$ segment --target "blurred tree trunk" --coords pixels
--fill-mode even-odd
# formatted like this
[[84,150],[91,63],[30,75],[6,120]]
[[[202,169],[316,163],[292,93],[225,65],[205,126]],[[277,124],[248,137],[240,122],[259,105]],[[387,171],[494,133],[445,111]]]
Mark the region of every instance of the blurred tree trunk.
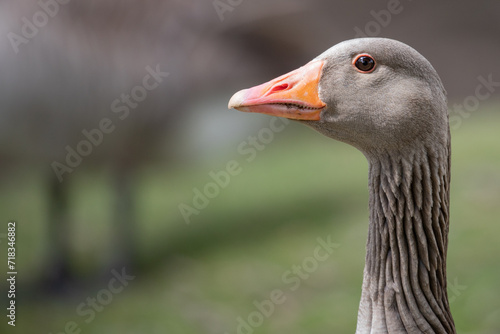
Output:
[[113,237],[113,256],[111,265],[115,268],[121,267],[136,268],[138,258],[136,220],[135,198],[134,198],[136,167],[134,163],[124,162],[116,165],[113,175],[113,192],[115,205],[114,210],[114,218],[112,230],[114,231]]
[[45,289],[56,292],[62,292],[68,288],[75,280],[75,274],[71,264],[72,260],[72,235],[69,210],[69,199],[68,195],[69,181],[61,182],[51,170],[49,179],[50,187],[48,202],[49,211],[48,214],[48,254],[49,258],[46,272],[43,278],[43,284]]

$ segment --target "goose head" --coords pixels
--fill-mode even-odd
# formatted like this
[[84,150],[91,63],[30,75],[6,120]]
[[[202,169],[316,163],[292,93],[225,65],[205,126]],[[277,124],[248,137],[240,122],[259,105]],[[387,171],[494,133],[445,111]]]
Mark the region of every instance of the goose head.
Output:
[[359,149],[368,157],[375,155],[379,152],[396,150],[401,151],[414,150],[414,145],[426,145],[445,144],[447,140],[448,119],[445,92],[436,71],[426,59],[412,48],[403,43],[394,40],[382,38],[362,38],[347,41],[337,44],[304,66],[261,85],[237,92],[230,100],[229,107],[242,111],[260,113],[283,117],[300,121],[329,137],[349,144]]
[[365,38],[346,41],[336,45],[314,59],[303,67],[258,86],[237,92],[230,100],[229,107],[248,112],[257,112],[297,120],[332,138],[349,144],[361,150],[369,161],[370,221],[362,294],[358,315],[357,333],[455,333],[446,292],[446,254],[449,219],[449,145],[450,141],[445,91],[436,72],[427,60],[412,48],[398,41],[380,38]]

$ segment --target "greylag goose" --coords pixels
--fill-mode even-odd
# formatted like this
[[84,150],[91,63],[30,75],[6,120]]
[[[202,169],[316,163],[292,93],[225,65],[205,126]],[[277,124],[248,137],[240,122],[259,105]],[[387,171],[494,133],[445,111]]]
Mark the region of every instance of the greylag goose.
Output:
[[398,41],[381,38],[363,38],[345,41],[334,46],[301,68],[258,86],[237,92],[230,100],[228,107],[247,112],[255,112],[297,120],[329,137],[349,144],[360,150],[369,162],[369,203],[370,211],[366,258],[356,333],[456,333],[448,302],[446,272],[447,239],[449,226],[450,138],[446,94],[438,74],[428,61],[414,49]]

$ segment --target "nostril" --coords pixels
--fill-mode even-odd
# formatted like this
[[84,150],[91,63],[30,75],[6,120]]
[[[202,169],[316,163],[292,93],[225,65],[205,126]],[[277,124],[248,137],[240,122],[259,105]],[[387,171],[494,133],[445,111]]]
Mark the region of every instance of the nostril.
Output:
[[272,88],[269,93],[273,93],[285,90],[289,87],[289,84],[287,83],[282,83],[284,84],[277,85]]

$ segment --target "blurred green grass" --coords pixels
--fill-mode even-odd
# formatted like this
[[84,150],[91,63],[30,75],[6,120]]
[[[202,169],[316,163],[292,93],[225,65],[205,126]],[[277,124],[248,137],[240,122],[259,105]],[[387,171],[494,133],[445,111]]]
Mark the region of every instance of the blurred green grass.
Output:
[[[286,299],[253,333],[354,333],[361,286],[368,218],[367,164],[361,153],[346,145],[333,141],[297,124],[292,124],[249,163],[235,151],[228,153],[227,160],[211,161],[168,171],[161,165],[151,166],[141,172],[137,185],[139,227],[137,236],[141,257],[147,262],[149,254],[156,253],[157,270],[136,274],[136,278],[88,325],[75,312],[77,305],[107,286],[107,281],[72,296],[58,297],[24,296],[18,300],[17,330],[21,333],[61,333],[68,321],[77,321],[83,333],[237,333],[237,317],[247,318],[255,309],[253,302],[266,300],[275,288],[285,291]],[[500,329],[500,266],[498,237],[500,233],[500,164],[499,135],[500,114],[493,105],[472,116],[453,132],[451,215],[448,261],[448,277],[450,284],[457,281],[461,289],[448,291],[453,300],[451,305],[458,331],[462,333],[497,333]],[[70,194],[72,233],[75,238],[75,269],[87,272],[107,263],[112,255],[110,216],[112,200],[108,182],[109,171],[74,173]],[[14,176],[4,181],[0,195],[0,210],[18,221],[18,279],[27,285],[45,270],[43,265],[47,255],[46,208],[42,174],[27,170],[17,170]],[[193,187],[201,187],[209,181],[208,172],[220,170],[232,159],[240,162],[244,172],[232,178],[228,186],[186,226],[178,209],[180,202],[191,203]],[[283,273],[312,255],[318,237],[328,237],[341,246],[292,292],[282,279]],[[5,269],[3,257],[0,262]]]

